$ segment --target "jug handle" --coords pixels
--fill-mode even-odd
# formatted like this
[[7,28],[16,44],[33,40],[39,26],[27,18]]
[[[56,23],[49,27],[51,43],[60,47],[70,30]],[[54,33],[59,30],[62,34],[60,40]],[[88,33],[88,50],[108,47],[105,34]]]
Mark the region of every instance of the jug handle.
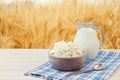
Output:
[[101,32],[102,36],[102,41],[99,46],[100,49],[101,47],[104,43],[105,43],[106,39],[104,30],[102,28],[98,27],[96,27],[96,30],[99,30]]

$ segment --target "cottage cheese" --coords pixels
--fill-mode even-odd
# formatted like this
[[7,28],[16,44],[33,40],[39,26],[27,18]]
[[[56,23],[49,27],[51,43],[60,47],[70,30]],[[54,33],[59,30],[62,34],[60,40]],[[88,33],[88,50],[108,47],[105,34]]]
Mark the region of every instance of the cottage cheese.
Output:
[[77,45],[70,41],[71,42],[59,41],[61,42],[57,42],[55,43],[53,48],[50,52],[50,54],[51,54],[57,57],[77,57],[82,55],[86,53],[85,52],[84,49],[77,46]]

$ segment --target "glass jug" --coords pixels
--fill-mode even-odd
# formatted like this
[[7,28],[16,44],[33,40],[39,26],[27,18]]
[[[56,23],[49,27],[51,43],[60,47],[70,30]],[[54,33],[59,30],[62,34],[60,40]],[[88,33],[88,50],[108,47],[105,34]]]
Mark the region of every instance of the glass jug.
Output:
[[[94,59],[97,55],[99,51],[99,50],[104,43],[105,41],[105,33],[103,29],[99,27],[96,27],[96,24],[94,22],[90,22],[89,20],[89,22],[85,22],[78,20],[76,20],[77,26],[78,24],[78,29],[75,37],[73,42],[80,47],[84,47],[86,51],[86,58],[89,59]],[[96,33],[96,29],[97,30],[101,31],[102,35],[102,41],[100,44]]]

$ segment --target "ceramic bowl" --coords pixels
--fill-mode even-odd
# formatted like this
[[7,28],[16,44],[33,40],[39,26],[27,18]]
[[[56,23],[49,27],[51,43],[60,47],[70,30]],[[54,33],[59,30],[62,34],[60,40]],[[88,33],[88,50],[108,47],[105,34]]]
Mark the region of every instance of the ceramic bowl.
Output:
[[49,60],[53,68],[54,68],[58,70],[67,71],[79,70],[82,66],[84,63],[86,59],[86,54],[84,54],[78,57],[57,57],[49,53],[48,54]]

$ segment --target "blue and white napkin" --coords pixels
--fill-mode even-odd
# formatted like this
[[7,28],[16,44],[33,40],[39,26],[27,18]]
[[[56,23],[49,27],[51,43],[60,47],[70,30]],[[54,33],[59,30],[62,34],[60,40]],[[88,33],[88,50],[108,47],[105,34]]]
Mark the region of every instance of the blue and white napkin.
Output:
[[27,76],[32,76],[38,78],[42,78],[46,80],[108,80],[112,74],[113,74],[120,64],[120,52],[114,51],[101,51],[103,50],[99,51],[98,55],[95,59],[91,60],[86,60],[85,64],[82,66],[82,70],[86,69],[91,66],[94,66],[96,64],[103,63],[107,65],[107,66],[104,70],[98,71],[91,71],[84,73],[74,76],[70,76],[66,77],[65,75],[75,72],[75,71],[68,72],[56,70],[52,68],[51,64],[48,62],[47,62],[40,66],[29,71],[24,74]]

